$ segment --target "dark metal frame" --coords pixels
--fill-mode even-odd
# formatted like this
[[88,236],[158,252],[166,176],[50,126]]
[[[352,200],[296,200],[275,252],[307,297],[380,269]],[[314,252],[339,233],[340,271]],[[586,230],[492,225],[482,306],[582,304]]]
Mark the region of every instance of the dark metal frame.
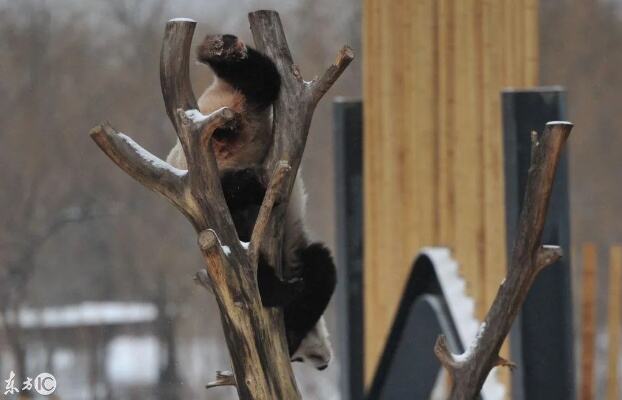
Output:
[[[570,256],[570,224],[568,186],[569,182],[567,149],[565,149],[558,166],[542,240],[544,244],[560,245],[564,251],[564,257],[543,271],[533,285],[528,295],[518,320],[513,329],[511,342],[512,358],[519,367],[513,375],[513,400],[575,399],[575,370],[573,348],[573,331]],[[502,94],[505,168],[505,185],[506,217],[508,257],[516,234],[516,227],[523,200],[531,152],[531,131],[541,131],[547,121],[566,119],[566,93],[561,87],[542,87],[528,90],[506,90]]]

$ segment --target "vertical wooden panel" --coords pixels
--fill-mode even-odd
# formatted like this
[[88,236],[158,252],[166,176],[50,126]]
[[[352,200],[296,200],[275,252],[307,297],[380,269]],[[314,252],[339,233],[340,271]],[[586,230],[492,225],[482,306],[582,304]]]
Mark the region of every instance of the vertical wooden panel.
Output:
[[607,400],[620,400],[620,395],[618,377],[618,362],[620,354],[620,319],[622,295],[622,246],[612,246],[609,255],[609,278],[608,301],[608,357],[607,380]]
[[478,317],[488,308],[505,274],[506,262],[500,91],[507,86],[535,85],[537,81],[537,25],[537,0],[392,0],[365,0],[363,19],[364,128],[365,232],[366,375],[368,383],[373,374],[413,259],[421,247],[431,245],[449,246],[460,263],[470,294],[476,300]]
[[439,0],[437,4],[436,16],[437,22],[436,48],[438,57],[437,66],[438,70],[437,77],[437,98],[443,98],[447,101],[437,101],[437,124],[438,146],[436,150],[438,162],[438,181],[436,186],[438,203],[437,213],[438,217],[439,231],[438,243],[448,245],[455,242],[455,227],[453,223],[455,219],[455,182],[453,173],[455,161],[455,157],[453,144],[456,131],[453,118],[449,117],[455,113],[455,87],[454,83],[455,71],[455,40],[454,9],[452,0]]
[[525,74],[523,78],[523,85],[527,86],[532,85],[538,80],[539,74],[539,48],[538,44],[539,32],[539,26],[538,22],[539,16],[539,7],[538,0],[524,0],[524,21],[525,31],[524,35],[525,49],[524,60],[521,61],[525,63]]
[[592,400],[594,392],[594,376],[596,317],[597,274],[597,251],[594,244],[585,244],[583,248],[583,265],[582,282],[583,286],[581,306],[582,317],[581,336],[581,379],[580,400]]
[[[497,0],[487,0],[482,2],[482,72],[482,89],[481,98],[482,104],[481,121],[483,163],[482,167],[483,177],[483,231],[487,237],[484,242],[482,269],[479,276],[483,283],[481,301],[479,309],[480,317],[485,313],[485,309],[489,306],[505,276],[506,246],[498,246],[491,242],[496,238],[502,238],[505,234],[505,225],[498,222],[505,221],[503,163],[503,137],[501,133],[501,97],[499,93],[500,83],[507,82],[503,79],[502,68],[502,55],[506,52],[497,36],[504,29],[501,25],[502,20],[499,16],[501,7]],[[510,374],[507,369],[500,369],[499,373],[501,381],[510,384]],[[502,354],[509,355],[509,348],[506,341],[502,349]],[[535,76],[533,81],[526,84],[535,84]]]

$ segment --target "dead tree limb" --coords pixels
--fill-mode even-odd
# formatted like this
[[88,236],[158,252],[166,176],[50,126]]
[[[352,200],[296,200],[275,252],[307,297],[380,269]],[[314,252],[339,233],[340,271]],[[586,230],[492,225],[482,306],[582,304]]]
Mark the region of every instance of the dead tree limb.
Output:
[[215,129],[228,124],[236,115],[226,107],[204,116],[199,112],[189,79],[190,48],[196,22],[186,19],[174,19],[167,23],[161,52],[160,69],[161,86],[166,110],[182,146],[189,170],[179,170],[149,153],[128,137],[105,125],[95,127],[90,135],[101,149],[125,172],[148,188],[163,195],[185,215],[198,233],[198,242],[207,268],[196,275],[196,281],[214,293],[220,310],[223,327],[233,366],[233,376],[220,376],[208,386],[235,385],[242,400],[300,399],[290,362],[280,309],[263,309],[256,281],[258,250],[267,251],[268,259],[277,267],[281,265],[281,241],[286,207],[304,149],[314,106],[340,75],[352,59],[352,51],[346,47],[341,51],[336,64],[330,67],[321,79],[305,83],[292,61],[278,14],[273,11],[257,11],[249,15],[254,37],[258,47],[274,60],[282,76],[282,90],[274,111],[274,142],[263,174],[268,186],[248,249],[240,242],[222,192],[216,161],[209,142]]
[[513,366],[510,362],[497,355],[523,303],[532,284],[540,271],[560,258],[563,250],[556,246],[540,246],[541,238],[556,170],[563,146],[569,135],[573,125],[569,122],[555,121],[547,124],[542,135],[533,137],[531,166],[529,170],[524,201],[518,224],[517,236],[514,242],[507,278],[502,282],[491,307],[474,341],[465,353],[458,356],[450,353],[443,335],[438,338],[434,350],[441,363],[448,371],[452,378],[451,400],[471,400],[477,397],[491,369],[496,366]]
[[285,161],[293,168],[286,180],[286,194],[283,201],[274,209],[262,247],[270,263],[286,276],[290,276],[289,271],[282,271],[280,261],[280,243],[282,236],[282,222],[287,206],[287,201],[295,180],[305,146],[311,121],[316,104],[337,79],[354,58],[353,50],[346,45],[341,49],[335,63],[328,68],[321,78],[310,81],[304,81],[298,68],[294,63],[278,13],[268,10],[260,10],[249,14],[250,27],[256,47],[274,60],[282,79],[282,87],[281,92],[274,106],[274,126],[275,138],[269,155],[265,163],[265,179],[269,178],[280,161]]

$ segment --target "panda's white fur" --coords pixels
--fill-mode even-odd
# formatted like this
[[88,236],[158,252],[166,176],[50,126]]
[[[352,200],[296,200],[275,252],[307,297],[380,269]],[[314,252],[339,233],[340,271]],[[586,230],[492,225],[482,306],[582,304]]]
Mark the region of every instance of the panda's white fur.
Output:
[[[241,169],[260,166],[268,151],[272,141],[272,108],[270,107],[257,115],[250,115],[246,112],[246,105],[244,96],[216,76],[213,82],[204,92],[198,100],[199,111],[204,114],[209,114],[222,107],[228,107],[239,113],[244,115],[241,130],[242,134],[241,145],[234,151],[225,151],[225,147],[213,142],[212,146],[215,153],[219,169]],[[289,201],[284,232],[284,261],[289,265],[296,265],[296,250],[306,243],[305,221],[306,201],[307,197],[300,171],[296,178]],[[291,359],[308,362],[318,369],[325,369],[332,357],[332,347],[329,340],[325,321],[323,315],[311,331],[310,330]],[[173,166],[180,169],[187,169],[187,165],[181,144],[177,141],[165,160]]]
[[322,316],[314,327],[305,337],[302,341],[299,348],[290,359],[297,361],[308,362],[314,367],[319,370],[325,369],[328,365],[332,357],[332,347],[329,338],[329,334],[326,325],[324,317]]

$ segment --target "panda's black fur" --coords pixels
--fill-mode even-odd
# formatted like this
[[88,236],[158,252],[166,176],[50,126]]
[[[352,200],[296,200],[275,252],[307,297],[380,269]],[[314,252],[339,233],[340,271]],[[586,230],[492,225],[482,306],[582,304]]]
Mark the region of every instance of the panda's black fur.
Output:
[[[241,242],[248,242],[266,190],[260,169],[271,142],[272,129],[271,106],[278,96],[281,84],[281,78],[276,67],[270,58],[244,44],[233,35],[208,35],[196,52],[198,60],[210,66],[216,76],[214,82],[199,99],[200,112],[208,113],[224,106],[230,107],[241,115],[241,121],[233,127],[217,129],[213,134],[212,143],[221,176],[221,186]],[[285,230],[284,263],[291,263],[292,270],[299,271],[299,276],[291,281],[286,282],[279,279],[261,254],[258,267],[258,285],[264,307],[283,307],[289,351],[293,361],[309,361],[320,370],[327,366],[332,352],[322,316],[334,291],[336,282],[336,269],[329,250],[321,243],[309,243],[304,227],[303,216],[305,206],[301,179],[298,175],[288,209]],[[185,168],[185,159],[178,143],[166,159],[176,167]]]
[[[274,270],[260,254],[258,269],[258,284],[264,306],[269,307],[284,306],[284,316],[290,354],[294,354],[305,336],[315,325],[323,313],[333,293],[336,281],[336,273],[334,264],[329,250],[322,243],[314,243],[296,249],[297,269],[301,271],[301,277],[290,282],[285,282],[276,277]],[[245,169],[226,173],[221,178],[221,184],[239,236],[241,241],[248,242],[266,190],[252,170]]]

